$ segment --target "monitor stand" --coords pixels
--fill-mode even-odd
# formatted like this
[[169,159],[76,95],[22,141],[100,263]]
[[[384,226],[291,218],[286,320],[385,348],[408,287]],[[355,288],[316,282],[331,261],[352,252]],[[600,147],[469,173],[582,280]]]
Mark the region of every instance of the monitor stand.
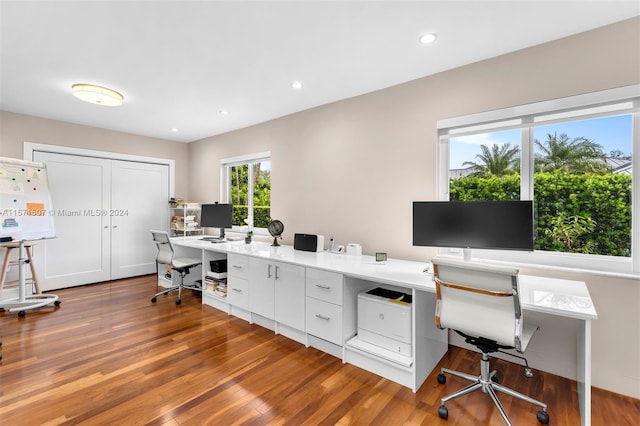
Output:
[[472,249],[470,248],[464,248],[463,251],[463,257],[464,261],[469,262],[471,261],[472,257]]
[[219,236],[208,236],[210,237],[204,236],[201,240],[213,243],[221,243],[228,242],[225,236],[225,232],[224,228],[219,228]]

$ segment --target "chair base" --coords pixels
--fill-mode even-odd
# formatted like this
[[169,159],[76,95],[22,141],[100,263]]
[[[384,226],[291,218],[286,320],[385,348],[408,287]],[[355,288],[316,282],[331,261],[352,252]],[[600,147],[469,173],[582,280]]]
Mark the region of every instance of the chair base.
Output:
[[180,273],[180,282],[177,286],[173,286],[157,293],[152,297],[151,302],[154,303],[157,301],[157,297],[164,294],[167,294],[173,291],[178,291],[178,297],[176,300],[176,305],[180,305],[182,297],[182,289],[188,289],[199,292],[202,292],[202,288],[197,286],[187,285],[184,284],[184,278],[186,275],[186,273]]
[[548,424],[549,418],[547,411],[547,405],[530,397],[499,384],[497,381],[495,370],[490,372],[489,367],[489,355],[486,353],[482,353],[481,366],[481,376],[476,376],[444,368],[438,376],[438,382],[442,384],[446,383],[446,378],[445,373],[470,381],[471,384],[441,399],[441,405],[439,409],[439,416],[444,419],[448,418],[448,412],[445,403],[451,400],[468,394],[477,390],[488,393],[508,426],[512,424],[497,396],[496,391],[504,393],[511,396],[541,407],[537,414],[538,421],[543,424]]

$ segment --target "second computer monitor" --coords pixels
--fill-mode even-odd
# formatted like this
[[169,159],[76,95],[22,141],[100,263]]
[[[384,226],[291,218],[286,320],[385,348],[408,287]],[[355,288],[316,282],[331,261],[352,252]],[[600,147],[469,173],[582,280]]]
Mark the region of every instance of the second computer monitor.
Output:
[[217,203],[213,204],[202,204],[201,209],[200,225],[203,227],[220,228],[220,238],[224,238],[225,234],[225,228],[231,228],[233,224],[233,204],[220,204]]

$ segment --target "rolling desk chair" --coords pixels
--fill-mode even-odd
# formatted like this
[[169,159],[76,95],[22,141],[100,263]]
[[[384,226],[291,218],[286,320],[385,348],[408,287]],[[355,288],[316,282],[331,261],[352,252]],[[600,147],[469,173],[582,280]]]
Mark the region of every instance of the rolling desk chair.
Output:
[[155,294],[151,300],[154,304],[157,300],[157,296],[168,293],[178,289],[178,297],[176,300],[176,305],[181,305],[182,289],[189,289],[201,292],[201,287],[186,285],[184,283],[184,277],[189,273],[190,269],[202,264],[202,260],[194,258],[175,258],[175,253],[169,237],[168,233],[164,231],[151,230],[153,241],[156,243],[158,250],[156,258],[157,273],[159,273],[159,265],[164,264],[169,265],[172,271],[178,272],[180,276],[180,281],[178,285],[173,286]]
[[[442,329],[449,328],[464,337],[466,342],[476,346],[482,353],[479,377],[443,368],[438,376],[438,382],[442,384],[446,382],[445,373],[471,381],[470,385],[448,396],[442,398],[438,413],[441,418],[448,419],[448,412],[445,402],[480,389],[489,394],[507,424],[512,425],[495,391],[498,391],[541,407],[537,414],[538,421],[548,425],[549,419],[545,404],[499,384],[496,375],[496,371],[489,371],[489,354],[504,349],[514,349],[521,353],[524,352],[533,334],[540,327],[524,324],[520,305],[518,277],[517,269],[451,259],[440,257],[432,259],[437,300],[435,320],[436,326]],[[525,358],[506,352],[502,352],[525,360],[525,376],[532,377],[531,371]]]

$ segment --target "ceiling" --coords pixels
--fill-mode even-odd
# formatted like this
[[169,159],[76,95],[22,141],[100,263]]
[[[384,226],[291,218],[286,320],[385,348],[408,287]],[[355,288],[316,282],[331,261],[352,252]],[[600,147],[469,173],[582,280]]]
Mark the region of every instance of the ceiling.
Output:
[[[189,142],[394,85],[640,15],[639,0],[616,1],[376,1],[106,1],[24,1],[0,0],[0,109],[8,111],[176,141]],[[94,83],[120,91],[126,99],[121,107],[96,106],[79,100],[70,95],[73,83]],[[426,32],[438,33],[436,43],[421,45],[417,37]],[[302,90],[291,89],[292,81],[303,82]]]

